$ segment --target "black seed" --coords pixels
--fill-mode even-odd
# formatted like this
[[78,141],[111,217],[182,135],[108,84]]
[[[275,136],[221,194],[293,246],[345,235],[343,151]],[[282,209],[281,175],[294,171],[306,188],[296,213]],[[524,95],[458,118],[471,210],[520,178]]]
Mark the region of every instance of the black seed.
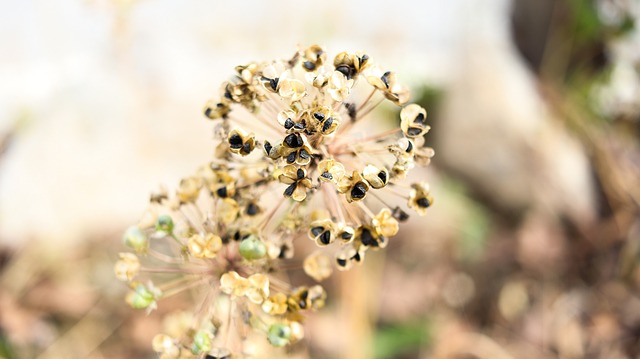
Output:
[[230,100],[232,100],[232,96],[230,92],[229,91],[225,91],[224,96],[226,98]]
[[279,78],[275,78],[273,79],[269,79],[269,82],[272,89],[273,90],[275,91],[277,88],[279,82]]
[[369,56],[367,54],[363,54],[361,58],[362,61],[365,61],[369,59]]
[[247,207],[246,213],[251,216],[252,216],[256,215],[259,211],[259,207],[254,203],[250,203]]
[[388,71],[381,76],[382,83],[383,82],[388,89],[389,87],[389,77],[391,73]]
[[292,128],[295,124],[291,119],[292,118],[287,118],[284,123],[284,126],[287,130]]
[[218,188],[216,192],[217,195],[222,198],[226,198],[228,195],[227,187],[225,186]]
[[355,261],[360,262],[362,259],[359,252],[355,252],[357,253],[352,257],[350,258]]
[[285,189],[284,194],[285,196],[290,197],[291,197],[293,193],[297,186],[297,184],[296,183],[292,183]]
[[353,234],[348,232],[344,232],[341,234],[341,238],[344,240],[350,240],[352,238]]
[[305,159],[307,159],[311,157],[309,153],[304,149],[301,149],[298,154],[300,158]]
[[413,150],[413,145],[411,141],[408,141],[408,145],[406,149],[406,152],[409,153]]
[[351,71],[350,67],[345,65],[341,65],[336,68],[336,71],[338,71],[342,73],[347,79],[351,79],[351,74],[350,76]]
[[309,61],[305,61],[304,63],[303,61],[303,67],[307,70],[311,71],[315,69],[316,67],[316,66],[313,62]]
[[315,112],[313,115],[317,120],[321,122],[324,121],[325,117],[324,114],[323,114],[319,112]]
[[287,156],[286,160],[288,164],[294,163],[296,158],[296,152],[292,152]]
[[345,267],[347,264],[347,260],[345,259],[337,258],[336,260],[338,265],[342,267]]
[[324,227],[320,226],[315,227],[311,228],[311,232],[314,237],[316,237],[318,236],[325,231]]
[[296,173],[297,179],[303,179],[305,177],[305,173],[303,169],[302,168],[298,168]]
[[414,120],[414,123],[417,123],[421,125],[425,125],[425,115],[423,113],[419,113]]
[[352,188],[351,193],[352,198],[357,199],[361,199],[365,197],[366,193],[366,188],[362,182],[359,182]]
[[321,243],[327,245],[329,244],[331,239],[331,235],[330,231],[326,231],[320,235],[320,239],[319,237]]
[[300,134],[296,133],[292,134],[290,134],[286,136],[284,141],[287,146],[291,148],[297,148],[303,146],[304,143],[302,138]]
[[426,208],[428,208],[431,204],[428,199],[423,197],[423,198],[418,199],[416,202],[417,203],[419,207]]
[[272,146],[268,141],[265,141],[264,148],[267,154],[268,155],[269,155],[273,147]]
[[380,171],[377,176],[385,185],[387,182],[387,175],[386,171]]
[[403,222],[409,219],[409,215],[405,212],[398,206],[393,209],[392,214],[393,218],[401,222]]
[[329,180],[332,180],[333,178],[332,174],[328,172],[325,172],[321,174],[321,177],[325,178]]
[[207,117],[211,117],[211,114],[213,110],[209,107],[207,107],[204,112],[204,115]]
[[245,143],[242,147],[242,151],[247,154],[249,154],[250,153],[252,149],[251,148],[251,144],[249,143]]
[[329,117],[324,123],[322,128],[322,132],[327,132],[331,127],[333,122],[333,118],[331,117]]
[[302,309],[306,309],[307,305],[305,300],[304,299],[300,299],[298,303],[299,307]]
[[361,237],[361,241],[363,245],[377,247],[378,245],[377,241],[374,238],[371,233],[368,229],[364,228],[365,229],[362,229]]
[[233,135],[229,137],[229,141],[230,147],[234,149],[238,149],[242,147],[243,146],[243,142],[241,136],[237,134],[233,134]]
[[414,127],[407,129],[407,135],[413,137],[419,136],[422,132],[422,129]]
[[300,121],[302,122],[297,123],[294,125],[294,129],[301,130],[305,128],[306,126],[305,122],[304,121]]
[[241,237],[239,232],[235,232],[233,235],[233,240],[236,241],[240,241]]

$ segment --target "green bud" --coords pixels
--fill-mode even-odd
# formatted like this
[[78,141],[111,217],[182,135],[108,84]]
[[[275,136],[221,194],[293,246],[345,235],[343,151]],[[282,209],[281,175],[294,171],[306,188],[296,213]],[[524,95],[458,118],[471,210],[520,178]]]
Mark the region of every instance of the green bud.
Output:
[[160,215],[157,220],[156,225],[156,230],[164,233],[169,234],[173,233],[174,225],[174,223],[171,216],[167,215]]
[[254,235],[250,235],[250,236],[242,240],[239,246],[239,251],[242,257],[248,260],[255,260],[260,259],[266,256],[267,250],[266,245]]
[[135,226],[130,226],[126,231],[123,237],[123,241],[125,245],[133,249],[139,253],[145,253],[147,250],[149,245],[149,241],[146,235],[142,231],[139,227]]
[[196,332],[193,339],[192,351],[194,354],[198,354],[212,350],[211,336],[204,330],[199,330],[201,331]]
[[290,340],[291,334],[291,328],[287,325],[277,323],[279,324],[274,324],[270,326],[267,336],[268,340],[273,346],[278,347],[282,347],[288,344]]

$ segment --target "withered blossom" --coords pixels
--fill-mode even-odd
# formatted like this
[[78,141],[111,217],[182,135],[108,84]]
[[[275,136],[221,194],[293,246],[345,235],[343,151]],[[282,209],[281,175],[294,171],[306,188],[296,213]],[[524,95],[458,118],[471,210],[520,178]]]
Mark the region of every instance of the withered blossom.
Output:
[[[331,60],[320,45],[298,50],[292,58],[265,62],[252,62],[236,67],[231,79],[222,84],[220,94],[205,105],[203,115],[214,123],[213,159],[192,174],[182,179],[173,194],[165,190],[151,197],[150,207],[141,221],[125,233],[123,242],[137,254],[123,253],[115,266],[116,277],[129,283],[131,290],[125,300],[134,308],[153,310],[163,298],[198,288],[203,297],[180,330],[158,334],[151,345],[161,358],[242,358],[242,346],[227,347],[228,337],[235,336],[234,343],[248,343],[256,337],[249,332],[260,332],[266,344],[277,348],[298,342],[304,335],[302,321],[309,311],[322,309],[328,294],[318,285],[292,287],[285,279],[297,247],[294,239],[305,235],[317,244],[317,250],[305,257],[301,268],[313,281],[320,282],[330,277],[334,268],[345,270],[364,261],[366,252],[384,248],[400,229],[399,223],[407,220],[411,209],[423,216],[433,202],[426,183],[404,184],[403,178],[417,165],[428,165],[434,150],[424,146],[424,135],[429,129],[425,109],[415,104],[407,104],[409,92],[393,71],[384,71],[364,52],[341,52]],[[400,125],[390,129],[393,119],[377,120],[373,109],[385,102],[399,110]]]

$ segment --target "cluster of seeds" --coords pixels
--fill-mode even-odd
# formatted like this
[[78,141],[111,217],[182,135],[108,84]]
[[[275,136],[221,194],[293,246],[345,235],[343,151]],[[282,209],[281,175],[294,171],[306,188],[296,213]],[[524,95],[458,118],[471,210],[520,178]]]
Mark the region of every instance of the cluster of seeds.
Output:
[[[303,322],[306,312],[320,309],[325,305],[326,293],[321,285],[292,286],[287,279],[287,272],[299,267],[317,283],[327,279],[335,269],[344,270],[363,261],[368,251],[386,247],[390,238],[398,233],[399,223],[408,219],[408,207],[423,215],[433,202],[426,182],[404,183],[407,173],[417,165],[428,165],[434,150],[424,146],[424,134],[429,130],[424,109],[416,104],[405,105],[410,92],[397,81],[395,73],[378,67],[367,54],[342,52],[327,64],[327,53],[319,46],[315,45],[296,52],[292,59],[237,66],[233,77],[222,85],[221,96],[205,105],[204,114],[214,122],[216,143],[213,160],[182,180],[174,193],[162,190],[151,196],[150,207],[139,223],[126,231],[123,241],[136,253],[122,253],[115,267],[117,277],[129,283],[131,290],[125,299],[133,308],[156,309],[158,300],[187,290],[196,291],[203,298],[192,314],[170,321],[165,331],[154,338],[153,347],[163,358],[197,358],[265,357],[267,348],[287,347],[303,338]],[[400,108],[400,120],[373,121],[371,111],[385,100]],[[294,252],[305,237],[314,242],[317,250],[305,255],[302,264],[293,259]]]

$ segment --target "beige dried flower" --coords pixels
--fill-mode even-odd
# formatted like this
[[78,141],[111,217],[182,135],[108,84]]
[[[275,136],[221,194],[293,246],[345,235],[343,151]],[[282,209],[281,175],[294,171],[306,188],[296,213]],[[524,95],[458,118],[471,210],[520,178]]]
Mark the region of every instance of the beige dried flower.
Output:
[[[277,348],[290,345],[302,339],[304,331],[301,323],[309,311],[319,310],[326,304],[327,292],[319,285],[293,287],[283,279],[288,271],[299,270],[299,262],[291,263],[298,246],[294,240],[306,234],[317,246],[317,250],[304,258],[303,271],[317,283],[332,276],[334,266],[343,271],[364,261],[367,252],[387,247],[390,238],[399,232],[399,223],[408,218],[407,206],[422,215],[433,202],[426,183],[403,184],[403,179],[415,166],[429,164],[434,150],[424,146],[424,134],[429,130],[424,109],[416,104],[405,105],[410,93],[393,71],[382,71],[365,52],[341,52],[331,59],[322,47],[313,45],[296,52],[292,58],[265,62],[251,62],[236,67],[230,79],[222,84],[219,96],[206,103],[203,114],[214,124],[213,159],[180,181],[174,193],[163,190],[151,196],[149,208],[138,225],[128,229],[122,240],[134,253],[122,253],[114,269],[117,278],[128,282],[130,290],[125,299],[132,308],[153,310],[161,299],[195,289],[192,297],[201,298],[192,312],[154,338],[152,345],[161,358],[232,358],[242,354],[258,356],[265,352],[265,344]],[[390,129],[375,123],[374,109],[385,103],[400,110],[400,124]],[[232,337],[239,347],[226,348],[227,339]]]

